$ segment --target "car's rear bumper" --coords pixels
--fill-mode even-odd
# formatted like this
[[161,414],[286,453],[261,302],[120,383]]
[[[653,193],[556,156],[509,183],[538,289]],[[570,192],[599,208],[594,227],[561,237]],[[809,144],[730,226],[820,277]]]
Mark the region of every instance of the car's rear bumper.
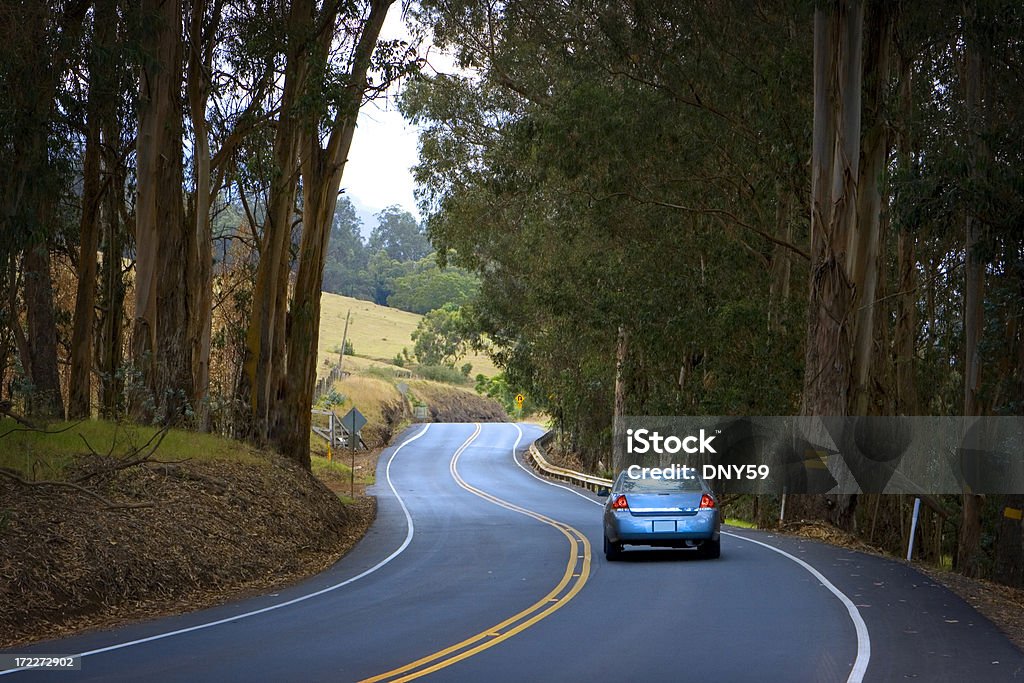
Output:
[[610,519],[605,519],[605,535],[613,542],[643,545],[673,545],[675,541],[683,545],[687,541],[719,540],[720,526],[714,510],[686,516],[638,516],[627,513],[613,513]]

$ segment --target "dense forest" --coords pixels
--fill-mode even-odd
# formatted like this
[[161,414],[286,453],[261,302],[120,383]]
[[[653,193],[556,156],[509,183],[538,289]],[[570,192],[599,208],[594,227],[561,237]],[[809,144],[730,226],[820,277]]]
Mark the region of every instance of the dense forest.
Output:
[[340,196],[333,221],[325,261],[322,290],[416,313],[425,314],[449,304],[458,307],[471,300],[479,287],[477,278],[463,269],[456,267],[440,268],[423,228],[413,215],[397,206],[388,207],[376,216],[378,222],[367,240],[362,237],[362,224],[349,198]]
[[[1024,13],[1019,3],[981,0],[952,4],[897,2],[672,3],[655,0],[623,3],[427,3],[418,14],[436,43],[452,49],[473,77],[455,74],[416,79],[403,92],[402,109],[421,126],[420,196],[434,244],[482,276],[482,293],[472,309],[479,326],[495,343],[510,384],[546,399],[567,446],[593,468],[609,452],[615,415],[1020,415],[1024,404],[1024,137]],[[1022,584],[1021,522],[1001,515],[1004,506],[1020,509],[1023,497],[963,495],[936,500],[939,541],[932,559],[950,553],[961,570]],[[789,500],[788,515],[823,518],[866,534],[869,513],[893,529],[897,549],[906,502],[842,498]]]
[[[285,2],[68,0],[63,2],[5,2],[0,13],[0,33],[5,36],[0,71],[5,99],[0,128],[6,173],[0,183],[4,203],[1,288],[4,298],[0,360],[9,410],[19,408],[34,418],[104,416],[212,429],[273,446],[308,467],[310,408],[315,378],[320,299],[329,239],[337,224],[339,190],[360,108],[420,65],[413,48],[404,42],[379,39],[391,0],[354,3]],[[426,240],[419,234],[414,256],[426,256]],[[378,235],[382,254],[390,248],[387,229]]]
[[[662,1],[552,3],[426,0],[392,8],[392,1],[238,0],[3,0],[0,6],[0,153],[7,172],[0,176],[0,365],[5,409],[40,419],[96,415],[194,426],[270,445],[307,466],[321,288],[422,312],[467,300],[458,322],[485,336],[507,383],[551,415],[564,444],[592,468],[610,448],[615,415],[1020,415],[1024,406],[1024,59],[1024,9],[1011,0],[974,0],[945,4],[864,0],[678,3]],[[431,245],[412,216],[389,208],[365,242],[351,205],[339,193],[360,106],[399,89],[401,111],[420,127],[419,198]],[[1024,585],[1021,524],[1000,511],[1024,508],[1024,497],[965,494],[936,500],[936,562],[949,553],[961,571]],[[844,498],[791,500],[791,511],[857,531],[868,508],[898,526],[901,502]],[[387,11],[404,11],[414,42],[379,38]],[[456,56],[452,74],[425,69],[424,44]]]

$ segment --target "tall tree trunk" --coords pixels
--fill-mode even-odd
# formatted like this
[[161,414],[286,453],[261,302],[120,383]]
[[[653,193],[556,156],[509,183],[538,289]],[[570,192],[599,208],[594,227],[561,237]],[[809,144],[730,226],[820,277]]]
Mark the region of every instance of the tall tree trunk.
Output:
[[86,109],[87,133],[83,165],[82,212],[80,222],[80,247],[75,306],[70,353],[69,397],[68,414],[70,418],[88,417],[91,413],[93,342],[94,331],[100,206],[102,201],[100,133],[101,121],[106,117],[112,101],[109,54],[112,32],[115,28],[116,15],[111,0],[100,0],[95,9],[93,50],[90,56],[89,90]]
[[815,9],[814,46],[814,115],[812,157],[811,272],[807,346],[803,398],[803,415],[846,415],[850,375],[851,322],[852,290],[847,271],[847,250],[856,224],[857,188],[860,155],[861,41],[863,6],[856,0],[837,2],[830,11],[823,7]]
[[0,256],[7,262],[23,249],[24,293],[26,312],[26,330],[22,358],[35,389],[29,408],[34,413],[44,417],[64,418],[64,404],[58,364],[56,322],[48,240],[56,210],[56,197],[52,186],[65,180],[50,158],[51,124],[55,117],[57,85],[64,76],[68,56],[76,49],[88,3],[73,4],[60,14],[47,3],[15,3],[7,5],[0,21],[8,34],[17,30],[16,40],[33,49],[15,54],[11,60],[5,60],[5,83],[12,91],[4,93],[10,115],[5,117],[10,148],[5,178],[0,183],[3,205],[0,215]]
[[48,245],[44,242],[27,247],[24,255],[25,293],[28,350],[30,355],[29,364],[34,391],[31,403],[31,412],[35,415],[52,418],[64,418],[64,407],[58,368],[56,320],[54,310],[53,292]]
[[[101,416],[110,419],[117,417],[122,409],[124,380],[122,370],[124,350],[125,304],[126,287],[124,278],[122,256],[124,248],[125,225],[122,220],[125,192],[125,173],[121,161],[123,148],[122,133],[116,109],[112,106],[102,106],[100,110],[101,155],[103,180],[106,185],[100,216],[102,229],[102,258],[99,281],[99,319],[96,358],[100,381],[99,399]],[[111,27],[116,26],[116,0],[99,0],[96,9],[97,21]],[[111,83],[112,88],[119,88],[116,77]]]
[[292,221],[294,214],[298,167],[299,126],[297,104],[304,90],[308,67],[306,50],[313,7],[310,0],[295,0],[291,6],[289,18],[289,41],[282,98],[274,145],[275,170],[272,178],[253,298],[253,305],[246,337],[246,347],[238,396],[247,408],[243,421],[245,436],[260,443],[266,442],[269,436],[270,412],[276,365],[281,376],[280,366],[285,362],[283,351],[284,307],[287,290],[287,272]]
[[887,206],[888,184],[885,180],[890,146],[888,131],[889,124],[884,102],[888,88],[892,37],[892,6],[884,1],[870,4],[866,31],[867,43],[864,63],[865,85],[864,110],[870,123],[863,141],[857,191],[857,207],[856,222],[848,236],[847,252],[849,280],[853,287],[854,328],[855,332],[851,358],[851,396],[849,411],[855,415],[868,415],[871,395],[872,359],[875,355],[876,306],[882,255],[882,218]]
[[[100,415],[111,420],[120,413],[124,382],[122,372],[124,337],[124,318],[125,286],[122,261],[123,241],[123,229],[120,217],[120,203],[124,194],[124,178],[117,164],[116,153],[111,151],[107,156],[105,173],[110,185],[105,197],[102,215],[103,223],[103,236],[99,302],[101,313],[97,346],[97,364],[101,381],[100,392]],[[116,121],[111,121],[111,128],[105,128],[104,140],[113,151],[119,138]]]
[[[964,384],[964,416],[972,416],[980,414],[979,392],[981,380],[980,340],[984,328],[985,264],[980,254],[981,224],[973,214],[974,206],[965,206],[965,251],[963,380]],[[984,124],[982,105],[983,72],[980,53],[976,42],[979,38],[972,33],[977,30],[977,3],[971,0],[965,8],[966,107],[969,143],[968,184],[977,189],[982,164],[986,155],[981,128]],[[958,569],[970,576],[980,576],[981,532],[983,497],[967,490],[963,496],[958,548]]]
[[[141,8],[146,35],[143,45],[152,46],[152,53],[144,56],[140,75],[139,128],[137,156],[138,195],[136,213],[136,306],[133,327],[133,353],[136,364],[142,368],[158,419],[171,422],[180,418],[193,394],[191,351],[188,334],[191,317],[189,293],[193,285],[188,278],[186,265],[193,242],[192,233],[184,224],[182,153],[182,12],[180,4],[173,0],[144,0]],[[146,418],[147,409],[138,414]]]
[[624,325],[619,325],[617,335],[614,392],[613,423],[613,471],[617,473],[626,467],[625,436],[621,431],[626,413],[625,368],[629,351],[629,335]]
[[288,370],[285,377],[285,400],[279,403],[280,412],[274,426],[275,440],[280,451],[306,467],[310,467],[309,440],[313,392],[315,386],[321,287],[326,250],[342,176],[348,156],[362,100],[366,92],[368,71],[384,20],[393,0],[371,0],[369,15],[362,27],[354,53],[344,100],[334,121],[326,148],[321,147],[318,122],[309,122],[303,132],[302,158],[303,194],[303,230],[299,253],[299,264],[294,293],[287,347]]
[[[895,323],[893,345],[893,352],[896,377],[896,415],[918,415],[918,408],[916,385],[917,355],[916,338],[918,327],[917,303],[919,296],[919,281],[917,269],[916,237],[908,225],[900,222],[897,232],[897,258]],[[910,135],[912,108],[912,58],[901,49],[897,54],[899,79],[899,124],[897,130],[898,167],[905,174],[910,172],[912,161],[912,143]]]
[[[855,333],[853,300],[855,293],[849,269],[850,250],[860,246],[856,237],[859,166],[860,160],[863,5],[859,0],[843,0],[814,9],[814,116],[812,138],[811,255],[807,339],[801,414],[809,416],[846,416],[849,402],[851,376],[850,365],[853,338]],[[844,528],[853,528],[856,496],[843,494],[826,501],[820,496],[791,497],[787,504],[795,517],[825,518]]]
[[98,218],[100,199],[99,156],[99,126],[95,111],[91,107],[83,169],[82,214],[80,224],[80,242],[79,263],[70,355],[69,399],[68,414],[71,419],[89,416],[91,407],[91,392],[92,344],[96,287],[98,235]]
[[220,12],[219,4],[214,8],[210,26],[204,32],[204,25],[208,4],[207,0],[194,0],[190,9],[187,90],[190,116],[194,134],[193,165],[195,181],[193,211],[194,248],[189,253],[189,270],[194,289],[191,304],[192,315],[189,331],[189,342],[191,347],[194,394],[190,397],[199,415],[199,424],[204,431],[209,428],[209,415],[205,402],[209,387],[209,371],[212,325],[212,230],[210,213],[212,192],[211,181],[211,162],[206,109],[210,86],[210,73],[212,69],[212,47]]

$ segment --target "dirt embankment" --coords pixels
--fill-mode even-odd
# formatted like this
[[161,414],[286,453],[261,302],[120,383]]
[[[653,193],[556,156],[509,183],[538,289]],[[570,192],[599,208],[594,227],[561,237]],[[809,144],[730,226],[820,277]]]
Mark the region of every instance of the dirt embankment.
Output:
[[106,473],[88,480],[88,488],[106,501],[67,485],[26,485],[8,477],[0,477],[0,605],[0,647],[9,647],[38,639],[58,637],[72,632],[211,605],[289,583],[330,566],[362,536],[374,517],[374,499],[361,499],[347,507],[313,475],[282,459],[268,455],[256,464],[218,461],[146,464]]
[[467,390],[452,386],[433,382],[420,380],[409,382],[410,391],[413,396],[427,406],[430,416],[430,421],[437,422],[496,422],[507,421],[509,418],[501,404],[491,398],[477,394],[471,390]]

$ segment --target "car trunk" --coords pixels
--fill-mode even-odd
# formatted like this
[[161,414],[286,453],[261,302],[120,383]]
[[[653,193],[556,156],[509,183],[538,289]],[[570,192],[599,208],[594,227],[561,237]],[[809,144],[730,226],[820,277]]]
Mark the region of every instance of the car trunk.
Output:
[[695,492],[649,493],[629,493],[625,494],[631,514],[638,516],[670,516],[693,515],[697,513],[703,495],[703,491]]

